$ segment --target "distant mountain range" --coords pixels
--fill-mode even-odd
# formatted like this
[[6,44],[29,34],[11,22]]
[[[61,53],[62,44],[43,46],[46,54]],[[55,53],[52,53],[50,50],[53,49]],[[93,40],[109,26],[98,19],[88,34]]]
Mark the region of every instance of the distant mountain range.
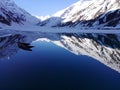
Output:
[[43,21],[33,16],[24,10],[17,6],[13,0],[0,0],[0,27],[6,26],[19,25],[35,25],[43,27],[43,26],[56,27],[92,27],[98,28],[105,27],[120,27],[120,1],[118,0],[81,0],[74,4],[60,11],[59,11],[50,17],[44,20]]

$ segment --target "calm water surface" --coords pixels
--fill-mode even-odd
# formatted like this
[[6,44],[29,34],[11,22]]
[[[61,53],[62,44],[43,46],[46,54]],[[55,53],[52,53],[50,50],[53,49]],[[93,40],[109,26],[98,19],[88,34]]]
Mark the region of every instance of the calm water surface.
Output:
[[10,89],[15,90],[19,89],[24,90],[30,90],[31,87],[35,90],[120,90],[120,74],[117,72],[104,65],[96,60],[87,56],[78,56],[62,48],[57,46],[54,44],[50,42],[40,41],[36,41],[38,42],[33,42],[32,45],[35,46],[32,50],[31,52],[22,50],[20,50],[13,56],[8,60],[9,59],[1,59],[0,62],[0,86],[1,90],[6,89]]

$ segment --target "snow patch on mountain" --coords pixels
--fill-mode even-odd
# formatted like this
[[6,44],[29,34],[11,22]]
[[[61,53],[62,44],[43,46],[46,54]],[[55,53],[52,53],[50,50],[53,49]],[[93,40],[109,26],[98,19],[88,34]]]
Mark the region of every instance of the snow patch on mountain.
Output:
[[36,18],[40,19],[40,21],[43,21],[51,17],[52,16],[46,15],[48,16],[37,16],[35,15]]

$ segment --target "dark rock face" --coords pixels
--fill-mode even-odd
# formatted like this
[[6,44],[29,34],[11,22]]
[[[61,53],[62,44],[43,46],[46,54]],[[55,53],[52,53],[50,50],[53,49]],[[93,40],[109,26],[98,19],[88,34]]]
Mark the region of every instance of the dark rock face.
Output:
[[[112,11],[111,11],[107,13],[101,15],[95,19],[93,20],[93,24],[98,21],[99,23],[96,25],[100,25],[104,24],[104,26],[110,26],[114,27],[118,25],[120,20],[120,9]],[[92,24],[92,26],[93,26],[93,25]]]

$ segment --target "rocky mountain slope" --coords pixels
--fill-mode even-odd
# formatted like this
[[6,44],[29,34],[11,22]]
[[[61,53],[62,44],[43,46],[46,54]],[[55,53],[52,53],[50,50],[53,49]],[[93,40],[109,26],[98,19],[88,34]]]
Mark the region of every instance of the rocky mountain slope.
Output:
[[27,12],[16,5],[14,1],[10,0],[0,0],[0,27],[2,27],[6,25],[10,26],[13,25],[34,25],[38,23],[39,21],[39,20]]
[[100,27],[98,28],[103,27],[119,27],[120,25],[120,0],[81,0],[76,3],[68,7],[67,8],[60,11],[59,11],[50,18],[39,24],[42,26],[49,26],[58,27],[56,26],[62,27],[66,26],[79,27]]

